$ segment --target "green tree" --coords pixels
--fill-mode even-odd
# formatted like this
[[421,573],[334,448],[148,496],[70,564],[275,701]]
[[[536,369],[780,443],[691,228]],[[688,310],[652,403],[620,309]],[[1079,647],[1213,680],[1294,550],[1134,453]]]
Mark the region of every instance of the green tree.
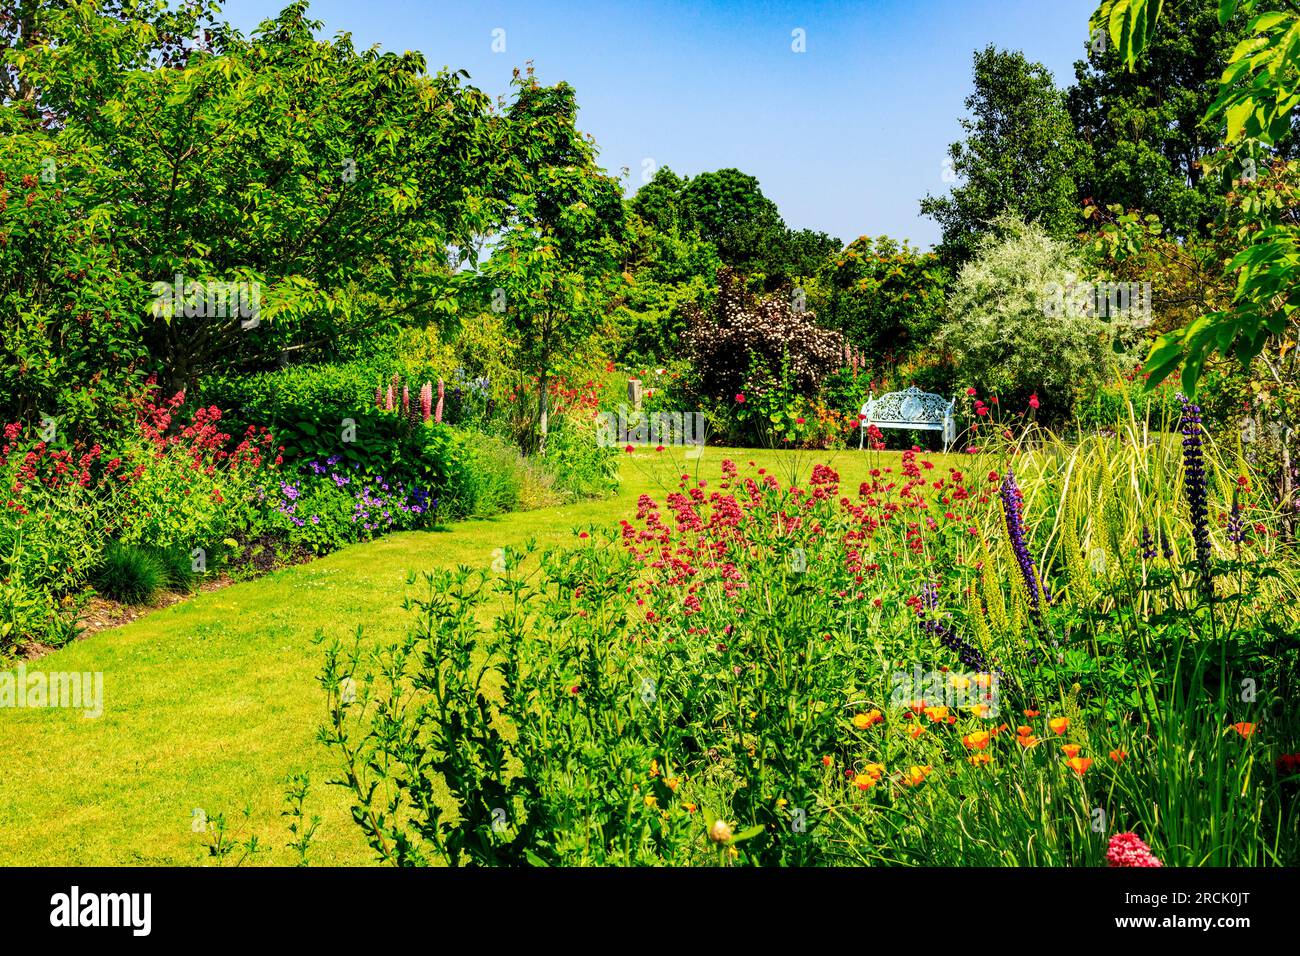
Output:
[[620,265],[623,249],[630,237],[620,182],[597,166],[593,142],[576,129],[577,104],[573,89],[564,82],[548,88],[539,84],[530,70],[515,77],[516,97],[504,115],[501,172],[507,192],[507,226],[476,280],[481,291],[495,308],[504,309],[507,329],[517,344],[517,356],[525,371],[536,376],[538,403],[538,451],[545,453],[549,422],[549,384],[556,360],[587,338],[606,312],[614,285],[621,281]]
[[[1204,235],[1213,221],[1223,213],[1223,193],[1214,177],[1207,176],[1203,160],[1223,147],[1223,129],[1203,121],[1218,92],[1219,80],[1236,46],[1247,37],[1246,17],[1239,13],[1221,24],[1219,0],[1195,0],[1178,4],[1169,11],[1170,28],[1158,32],[1132,71],[1126,69],[1121,51],[1101,34],[1089,45],[1087,59],[1075,62],[1076,83],[1066,93],[1066,104],[1081,136],[1090,143],[1094,160],[1079,183],[1081,193],[1103,207],[1114,204],[1156,215],[1175,236]],[[1287,136],[1270,150],[1261,150],[1255,161],[1260,167],[1273,153],[1293,151],[1295,136]]]
[[991,46],[974,54],[974,91],[964,102],[971,115],[960,121],[967,138],[949,146],[950,167],[958,181],[947,197],[926,196],[921,202],[921,213],[936,220],[944,230],[940,253],[946,264],[957,265],[971,258],[979,237],[989,230],[991,221],[1006,211],[1040,224],[1051,235],[1066,236],[1077,228],[1077,185],[1086,161],[1086,150],[1073,129],[1071,118],[1047,68],[1029,61],[1019,52],[1000,51]]
[[873,355],[886,349],[900,355],[910,347],[927,342],[936,329],[943,306],[947,275],[936,253],[918,251],[905,241],[901,243],[884,236],[874,239],[863,235],[854,241],[835,258],[830,273],[830,294],[820,313],[824,323],[842,332],[850,343],[864,348]]
[[[1240,252],[1227,264],[1226,272],[1235,290],[1231,308],[1202,315],[1183,328],[1160,336],[1146,363],[1147,380],[1154,386],[1181,366],[1183,390],[1194,395],[1205,363],[1215,351],[1249,366],[1271,342],[1280,340],[1281,357],[1296,347],[1296,311],[1300,299],[1300,229],[1287,206],[1264,203],[1247,210],[1255,220],[1239,228]],[[1255,147],[1272,147],[1291,135],[1294,107],[1300,100],[1300,6],[1290,0],[1220,0],[1220,22],[1227,24],[1239,11],[1249,17],[1246,39],[1236,45],[1220,78],[1217,96],[1206,111],[1205,122],[1222,125],[1226,147],[1210,165],[1230,184]],[[1164,0],[1103,0],[1089,22],[1094,35],[1104,30],[1128,69],[1135,70],[1138,61],[1157,39]]]
[[[502,212],[489,200],[491,167],[483,162],[491,101],[452,72],[428,76],[422,57],[355,50],[346,33],[324,43],[313,38],[321,24],[305,18],[305,3],[294,3],[247,38],[218,24],[183,44],[157,24],[156,4],[124,3],[105,13],[89,2],[37,8],[34,44],[12,55],[55,119],[44,123],[58,153],[93,157],[96,164],[79,196],[84,217],[92,214],[110,230],[121,273],[135,283],[121,308],[133,317],[142,316],[144,346],[175,387],[191,386],[207,371],[270,361],[290,343],[361,334],[365,329],[411,315],[435,317],[455,311],[454,284],[447,248],[466,249]],[[239,283],[262,294],[258,317],[194,300],[178,310],[153,309],[160,288],[179,277],[186,283]]]

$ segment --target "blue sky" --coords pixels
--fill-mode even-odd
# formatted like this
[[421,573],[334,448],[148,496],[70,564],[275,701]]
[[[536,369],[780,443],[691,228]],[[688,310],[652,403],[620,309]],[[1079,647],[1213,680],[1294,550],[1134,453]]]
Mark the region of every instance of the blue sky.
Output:
[[[823,3],[701,0],[642,2],[446,2],[431,0],[312,0],[310,16],[324,22],[324,36],[348,30],[357,45],[422,51],[432,71],[444,66],[467,69],[475,86],[493,95],[507,93],[512,69],[531,59],[542,82],[567,81],[577,89],[581,127],[595,137],[606,169],[629,167],[628,190],[640,185],[643,170],[664,164],[683,175],[732,166],[754,175],[792,227],[823,230],[847,242],[861,234],[895,236],[928,248],[940,237],[936,225],[917,212],[921,196],[946,190],[941,170],[947,144],[959,137],[958,119],[971,86],[971,54],[989,43],[1023,52],[1048,66],[1062,87],[1073,80],[1072,62],[1081,57],[1095,0],[865,0]],[[280,0],[226,0],[225,17],[245,32],[286,5]],[[805,53],[793,52],[794,30],[804,30]],[[504,30],[505,52],[493,52],[495,30]]]

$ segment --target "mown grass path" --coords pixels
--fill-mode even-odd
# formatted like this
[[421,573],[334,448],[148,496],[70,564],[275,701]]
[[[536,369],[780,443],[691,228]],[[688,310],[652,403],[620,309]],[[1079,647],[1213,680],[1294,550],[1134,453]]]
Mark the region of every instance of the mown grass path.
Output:
[[[574,544],[576,527],[611,524],[634,514],[636,497],[643,492],[661,497],[685,470],[716,483],[723,457],[770,467],[779,478],[826,461],[838,470],[849,493],[867,475],[869,455],[856,452],[799,454],[710,449],[697,461],[686,460],[681,449],[624,456],[620,491],[610,498],[450,525],[446,530],[397,534],[263,577],[200,595],[117,629],[101,632],[28,665],[28,671],[103,672],[103,716],[89,719],[78,710],[0,708],[0,865],[186,865],[206,862],[199,836],[190,829],[194,808],[241,823],[243,807],[252,812],[244,834],[255,834],[272,849],[258,863],[292,863],[282,818],[284,781],[292,773],[309,772],[313,787],[307,810],[324,818],[311,859],[317,864],[365,864],[373,858],[351,821],[345,793],[326,784],[335,767],[315,735],[325,716],[325,696],[316,680],[323,658],[315,635],[347,637],[361,627],[374,640],[395,640],[409,625],[402,605],[408,573],[463,565],[489,567],[494,550],[536,539],[541,547]],[[898,466],[898,454],[877,456],[877,464]]]

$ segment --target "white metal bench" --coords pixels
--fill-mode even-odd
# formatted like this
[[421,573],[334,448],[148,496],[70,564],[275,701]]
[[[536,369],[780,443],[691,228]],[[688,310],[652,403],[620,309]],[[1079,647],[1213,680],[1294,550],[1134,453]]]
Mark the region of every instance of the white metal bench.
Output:
[[861,410],[860,425],[860,450],[864,447],[867,431],[873,425],[879,429],[889,428],[909,430],[941,430],[945,451],[956,439],[955,398],[950,400],[936,394],[924,392],[914,386],[904,391],[892,392],[876,397],[871,394]]

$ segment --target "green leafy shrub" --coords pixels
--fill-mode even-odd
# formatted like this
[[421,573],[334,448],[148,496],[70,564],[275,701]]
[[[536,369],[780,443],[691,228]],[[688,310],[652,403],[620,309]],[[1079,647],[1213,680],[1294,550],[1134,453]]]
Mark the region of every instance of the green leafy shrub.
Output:
[[595,419],[573,413],[559,418],[554,426],[543,463],[544,468],[554,477],[554,487],[572,498],[595,497],[611,493],[618,485],[618,448],[602,447],[598,441]]

